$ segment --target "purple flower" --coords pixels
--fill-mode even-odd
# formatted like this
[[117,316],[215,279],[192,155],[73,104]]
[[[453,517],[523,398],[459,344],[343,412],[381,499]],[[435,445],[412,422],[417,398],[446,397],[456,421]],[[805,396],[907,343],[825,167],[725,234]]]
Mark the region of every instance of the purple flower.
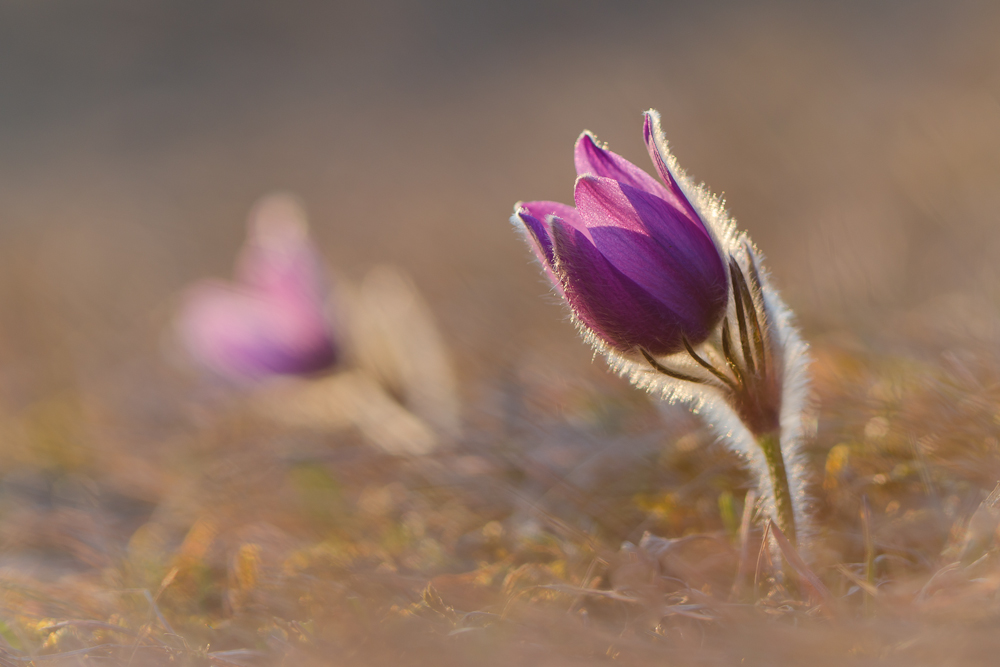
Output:
[[706,340],[725,314],[729,292],[727,268],[711,233],[676,181],[653,139],[658,130],[655,117],[645,114],[644,141],[663,184],[622,157],[600,146],[591,134],[583,132],[575,147],[575,164],[578,175],[574,193],[575,207],[548,201],[518,203],[512,220],[524,225],[530,245],[556,287],[561,291],[581,325],[618,352],[629,354],[644,350],[654,355],[668,355],[684,349],[685,339],[693,346]]
[[328,368],[336,361],[337,351],[334,336],[325,309],[329,283],[318,252],[309,238],[303,213],[297,202],[289,196],[273,195],[261,200],[251,216],[248,238],[238,261],[235,283],[212,280],[201,281],[189,288],[184,296],[176,324],[179,335],[189,352],[206,367],[235,379],[257,379],[276,374],[309,374]]

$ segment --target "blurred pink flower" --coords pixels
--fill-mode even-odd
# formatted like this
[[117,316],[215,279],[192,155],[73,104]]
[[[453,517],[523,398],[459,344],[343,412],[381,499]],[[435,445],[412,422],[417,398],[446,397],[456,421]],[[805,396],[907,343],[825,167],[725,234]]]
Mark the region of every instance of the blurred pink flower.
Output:
[[251,213],[247,240],[237,262],[235,281],[204,280],[192,285],[184,294],[176,325],[179,337],[191,355],[207,368],[234,379],[253,380],[281,374],[311,374],[331,367],[338,358],[337,343],[325,308],[330,284],[319,253],[309,237],[304,213],[296,200],[288,195],[271,195],[260,201]]

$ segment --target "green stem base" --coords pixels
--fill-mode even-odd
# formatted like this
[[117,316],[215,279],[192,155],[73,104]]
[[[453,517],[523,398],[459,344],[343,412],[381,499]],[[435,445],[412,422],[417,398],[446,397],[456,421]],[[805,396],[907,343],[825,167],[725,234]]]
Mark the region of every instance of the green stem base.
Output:
[[778,432],[772,432],[757,436],[756,440],[765,457],[773,489],[776,515],[775,522],[785,536],[793,545],[797,545],[797,537],[792,498]]

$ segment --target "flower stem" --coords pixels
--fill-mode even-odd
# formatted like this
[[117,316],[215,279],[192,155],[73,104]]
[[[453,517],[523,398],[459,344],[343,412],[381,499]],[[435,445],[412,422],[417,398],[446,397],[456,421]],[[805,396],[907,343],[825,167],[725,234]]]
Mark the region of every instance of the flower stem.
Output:
[[793,545],[797,545],[797,535],[790,488],[778,432],[771,432],[757,436],[757,443],[763,452],[767,463],[773,489],[776,515],[775,522],[784,534]]

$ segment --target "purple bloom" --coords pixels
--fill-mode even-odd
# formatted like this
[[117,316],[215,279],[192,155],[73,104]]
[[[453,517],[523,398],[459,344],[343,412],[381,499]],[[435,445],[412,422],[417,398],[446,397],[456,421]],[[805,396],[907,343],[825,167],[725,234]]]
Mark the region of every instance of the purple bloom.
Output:
[[337,353],[334,336],[325,311],[329,283],[320,256],[309,238],[303,213],[295,200],[287,196],[273,195],[263,200],[252,213],[248,238],[237,265],[235,283],[207,280],[194,285],[185,293],[177,321],[178,334],[189,352],[207,368],[237,379],[258,379],[275,374],[307,374],[326,369],[336,361]]
[[654,355],[667,355],[683,350],[685,338],[693,346],[706,340],[725,314],[729,293],[727,269],[713,236],[679,186],[655,143],[655,119],[647,112],[644,127],[645,143],[663,184],[622,157],[600,146],[591,134],[583,132],[575,147],[575,164],[578,175],[574,193],[575,207],[548,201],[518,203],[513,220],[524,225],[532,249],[582,325],[615,350],[629,355],[642,349]]

